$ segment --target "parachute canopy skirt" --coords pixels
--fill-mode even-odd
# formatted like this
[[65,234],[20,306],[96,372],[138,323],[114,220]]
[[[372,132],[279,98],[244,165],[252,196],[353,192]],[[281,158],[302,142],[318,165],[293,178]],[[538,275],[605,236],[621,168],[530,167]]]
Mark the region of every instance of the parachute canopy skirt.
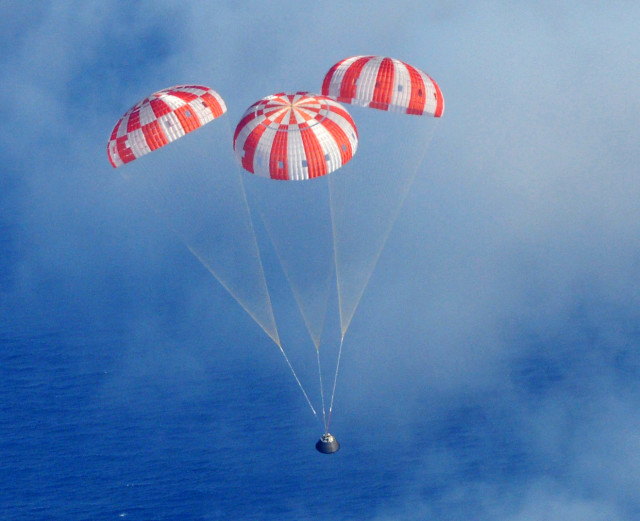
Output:
[[340,446],[337,440],[334,436],[329,433],[325,433],[327,434],[323,434],[316,444],[316,449],[320,452],[326,454],[331,454],[336,452],[339,450]]

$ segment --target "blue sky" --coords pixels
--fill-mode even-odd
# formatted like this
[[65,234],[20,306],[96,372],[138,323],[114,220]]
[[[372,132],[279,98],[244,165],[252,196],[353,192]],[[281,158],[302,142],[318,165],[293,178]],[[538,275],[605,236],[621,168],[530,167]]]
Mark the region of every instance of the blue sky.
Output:
[[[214,2],[183,5],[171,2],[2,2],[0,73],[6,99],[1,112],[0,239],[3,248],[0,278],[0,315],[8,336],[79,321],[85,330],[120,331],[125,374],[164,378],[176,364],[185,372],[205,372],[216,363],[212,345],[226,345],[217,363],[248,363],[290,386],[287,405],[300,420],[298,429],[313,438],[317,431],[274,345],[131,191],[108,163],[105,145],[116,119],[137,100],[161,87],[194,82],[212,86],[226,99],[231,127],[250,103],[275,91],[319,90],[323,75],[338,59],[355,54],[380,54],[402,59],[428,72],[441,86],[447,104],[416,180],[349,331],[340,382],[337,425],[365,445],[368,433],[381,429],[398,444],[418,445],[393,502],[377,507],[369,519],[506,519],[510,521],[637,519],[640,514],[639,342],[640,338],[640,218],[638,69],[640,8],[629,2],[474,2],[327,2],[306,6],[292,2]],[[153,346],[187,343],[182,351],[163,347],[164,359],[153,356]],[[107,393],[124,392],[131,383],[126,376]],[[187,163],[206,170],[207,155]],[[290,335],[304,332],[299,322]]]

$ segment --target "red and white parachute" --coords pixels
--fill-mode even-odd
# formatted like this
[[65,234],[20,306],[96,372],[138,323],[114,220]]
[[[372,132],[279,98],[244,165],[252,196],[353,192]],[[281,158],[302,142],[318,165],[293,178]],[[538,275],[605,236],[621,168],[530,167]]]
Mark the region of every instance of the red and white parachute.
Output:
[[336,170],[348,162],[356,152],[358,141],[357,129],[350,115],[343,106],[329,98],[305,92],[280,93],[265,97],[248,107],[236,128],[233,143],[236,157],[246,171],[262,176],[282,180],[302,180],[323,176]]
[[180,85],[158,91],[138,102],[122,116],[113,129],[107,148],[109,159],[114,168],[121,166],[184,136],[189,133],[212,121],[226,112],[226,105],[218,93],[206,86],[192,85]]
[[333,98],[340,102],[359,105],[386,111],[418,115],[429,115],[440,118],[444,110],[444,99],[436,82],[422,71],[400,60],[379,56],[354,56],[342,60],[334,65],[325,76],[322,87],[322,94]]

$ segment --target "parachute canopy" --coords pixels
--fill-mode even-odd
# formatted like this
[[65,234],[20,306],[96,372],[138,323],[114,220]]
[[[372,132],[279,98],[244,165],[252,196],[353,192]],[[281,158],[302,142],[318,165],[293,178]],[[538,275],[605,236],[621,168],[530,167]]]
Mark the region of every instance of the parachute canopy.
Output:
[[113,129],[107,148],[109,159],[113,167],[117,168],[167,144],[174,141],[212,121],[226,112],[226,105],[218,93],[206,86],[192,85],[180,85],[158,91],[138,102],[122,116]]
[[348,162],[356,152],[358,141],[358,133],[352,118],[345,108],[332,99],[306,92],[280,93],[265,97],[249,107],[236,127],[233,144],[236,157],[246,171],[265,177],[281,180],[303,180],[323,176],[336,170]]
[[322,94],[333,98],[338,101],[386,111],[404,113],[414,115],[429,115],[440,118],[444,110],[444,99],[436,82],[422,71],[400,60],[379,56],[354,56],[342,60],[334,65],[325,76],[322,87]]

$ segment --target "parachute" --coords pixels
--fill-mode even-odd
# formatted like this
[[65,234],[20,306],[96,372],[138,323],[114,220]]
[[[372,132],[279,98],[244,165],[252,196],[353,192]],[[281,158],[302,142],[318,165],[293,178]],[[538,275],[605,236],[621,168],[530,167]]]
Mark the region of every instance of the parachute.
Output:
[[362,138],[356,174],[332,177],[329,182],[334,240],[335,265],[341,329],[341,345],[396,220],[413,184],[435,130],[435,122],[442,116],[444,109],[444,98],[438,84],[423,71],[403,61],[383,56],[352,56],[344,59],[333,65],[325,75],[322,84],[322,94],[354,107],[352,113]]
[[378,56],[354,56],[342,60],[334,65],[325,76],[322,86],[322,94],[336,99],[340,102],[358,105],[385,111],[396,112],[412,115],[430,115],[441,118],[444,110],[444,99],[436,82],[422,71],[404,62],[393,58]]
[[[335,230],[336,265],[342,329],[343,337],[347,330],[396,219],[412,185],[435,129],[430,121],[441,117],[444,110],[444,98],[438,85],[429,75],[414,66],[393,58],[381,56],[352,56],[339,61],[328,70],[322,82],[322,94],[355,107],[354,117],[363,136],[359,170],[362,174],[331,179],[329,184],[333,202],[332,214]],[[370,222],[380,223],[376,230],[370,226]],[[406,119],[406,115],[422,117]]]
[[[114,127],[107,145],[107,152],[111,165],[119,170],[130,186],[184,244],[194,256],[247,312],[275,343],[280,342],[250,214],[240,176],[235,170],[233,154],[228,144],[231,140],[229,125],[207,125],[215,120],[220,121],[227,110],[225,101],[215,90],[203,85],[178,85],[157,91],[138,102],[119,119]],[[132,162],[137,163],[124,168],[118,168]]]
[[180,85],[155,92],[137,103],[125,113],[115,125],[107,146],[108,157],[113,167],[116,168],[132,161],[172,142],[214,120],[226,112],[226,106],[221,96],[211,88],[197,85]]
[[[333,240],[327,178],[332,176],[352,159],[358,147],[358,131],[349,113],[342,105],[327,97],[306,92],[273,94],[258,101],[247,109],[237,125],[234,136],[234,151],[238,163],[257,178],[246,183],[248,198],[251,206],[261,218],[296,301],[316,350],[325,429],[327,425],[321,378],[320,345],[334,265]],[[318,415],[281,344],[281,351],[315,415]],[[298,181],[291,183],[281,181]]]
[[242,166],[251,173],[280,180],[303,180],[323,176],[338,169],[352,158],[357,148],[357,131],[354,123],[347,111],[339,104],[328,98],[304,92],[298,92],[293,94],[280,93],[265,97],[248,108],[236,128],[233,145],[236,157]]
[[[233,146],[236,158],[245,170],[258,176],[283,181],[307,181],[324,176],[340,168],[352,159],[358,147],[358,133],[351,116],[342,105],[326,97],[306,92],[278,93],[261,99],[247,109],[236,127]],[[326,184],[319,181],[320,185],[305,183],[301,185],[271,186],[263,184],[249,183],[248,188],[253,207],[258,209],[289,280],[290,285],[316,348],[318,349],[326,310],[328,283],[333,266],[332,241],[329,216],[314,218],[323,214],[328,206]],[[313,239],[306,241],[304,235]]]

